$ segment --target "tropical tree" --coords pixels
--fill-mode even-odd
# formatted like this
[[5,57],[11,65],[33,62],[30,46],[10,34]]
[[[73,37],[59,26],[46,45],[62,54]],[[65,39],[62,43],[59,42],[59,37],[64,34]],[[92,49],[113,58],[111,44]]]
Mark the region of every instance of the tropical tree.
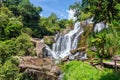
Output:
[[19,13],[17,8],[18,4],[23,0],[1,0],[4,6],[8,8],[12,11],[15,16],[19,16]]
[[[112,1],[107,0],[103,1],[104,0],[82,0],[82,3],[77,6],[77,4],[75,4],[71,7],[74,9],[78,8],[80,12],[79,17],[80,20],[85,20],[89,18],[92,18],[93,16],[93,22],[94,22],[93,26],[97,23],[102,21],[109,26],[109,28],[99,33],[94,33],[90,35],[89,33],[91,39],[90,43],[87,44],[91,46],[96,46],[98,50],[97,55],[101,58],[106,58],[110,57],[109,58],[113,56],[114,54],[118,54],[119,52],[119,47],[118,45],[120,44],[116,44],[116,42],[119,43],[119,33],[118,31],[120,30],[119,26],[120,27],[119,23],[120,17],[119,12],[120,14],[120,1],[118,0],[110,0]],[[112,37],[114,36],[115,38],[110,38],[110,34],[111,36]],[[114,40],[115,39],[117,40]]]
[[21,28],[23,27],[23,25],[19,18],[16,18],[12,12],[7,8],[5,7],[1,7],[0,10],[1,14],[0,15],[1,20],[0,18],[0,35],[1,39],[8,39],[19,36]]
[[22,21],[24,26],[27,27],[31,28],[32,32],[33,30],[33,35],[31,36],[37,37],[41,37],[39,35],[40,31],[39,33],[40,29],[38,24],[40,19],[40,15],[39,15],[42,10],[42,8],[40,7],[35,7],[31,4],[29,0],[22,0],[19,4],[17,8],[19,12],[20,16],[22,16]]
[[99,0],[82,0],[82,3],[83,11],[87,13],[90,12],[93,14],[94,14],[94,19],[95,23],[105,20],[107,22],[111,22],[113,20],[118,18],[119,17],[118,13],[120,10],[118,9],[120,2],[119,0],[110,0],[112,1],[106,0],[105,1]]

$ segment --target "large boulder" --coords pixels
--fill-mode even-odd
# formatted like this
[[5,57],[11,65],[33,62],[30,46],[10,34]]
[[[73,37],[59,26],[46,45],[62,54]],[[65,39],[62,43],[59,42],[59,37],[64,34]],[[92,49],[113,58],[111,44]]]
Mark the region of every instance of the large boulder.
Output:
[[43,57],[44,53],[43,49],[45,48],[45,44],[42,42],[38,41],[36,44],[36,48],[35,48],[37,56],[37,57],[41,58],[39,57]]
[[59,75],[60,75],[61,71],[60,73],[60,68],[57,66],[55,64],[53,60],[49,58],[40,58],[28,56],[24,57],[22,57],[20,62],[19,67],[20,67],[22,72],[25,71],[30,74],[36,75],[37,77],[37,79],[35,78],[37,80],[57,80]]
[[45,47],[45,44],[41,41],[40,40],[40,39],[35,38],[31,38],[31,40],[35,45],[35,49],[34,49],[36,53],[37,57],[41,58],[42,56],[43,58],[44,52],[45,51],[43,51]]

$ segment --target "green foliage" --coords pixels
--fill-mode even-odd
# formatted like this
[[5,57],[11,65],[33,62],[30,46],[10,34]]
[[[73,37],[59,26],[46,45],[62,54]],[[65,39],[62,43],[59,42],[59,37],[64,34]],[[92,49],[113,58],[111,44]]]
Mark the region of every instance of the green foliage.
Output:
[[[31,4],[29,0],[1,0],[0,3],[0,55],[0,80],[33,80],[32,76],[24,72],[23,73],[19,73],[18,63],[17,61],[19,60],[14,59],[15,56],[19,56],[34,55],[34,51],[33,50],[34,46],[31,42],[30,40],[30,36],[35,37],[41,38],[45,35],[53,35],[58,32],[66,28],[68,28],[72,29],[73,27],[73,21],[71,20],[61,19],[61,20],[57,18],[56,14],[52,13],[51,14],[48,18],[41,18],[39,14],[42,10],[42,8],[40,7],[36,7]],[[115,54],[120,54],[120,31],[119,33],[120,27],[120,1],[118,0],[110,0],[112,1],[106,0],[82,0],[82,3],[77,2],[74,4],[70,6],[70,9],[77,11],[76,12],[75,16],[80,20],[85,20],[85,19],[93,17],[95,22],[96,23],[102,21],[108,22],[109,26],[109,28],[108,29],[94,35],[91,36],[89,40],[90,43],[88,43],[89,47],[94,46],[98,49],[96,53],[91,51],[92,50],[88,50],[89,56],[89,57],[93,57],[95,55],[94,54],[101,58],[109,58],[113,56]],[[110,70],[100,71],[91,66],[87,64],[82,63],[82,62],[73,61],[64,65],[63,69],[64,73],[65,71],[64,80],[113,80],[119,80],[120,78],[118,77],[120,73],[115,73],[115,74]],[[47,39],[45,40],[49,45],[52,44],[53,39]],[[89,32],[88,30],[87,32],[88,27],[83,35],[87,35],[88,37]],[[87,44],[87,38],[83,43]]]
[[21,32],[23,35],[24,33],[30,35],[34,34],[33,33],[33,31],[29,28],[23,28],[22,27]]
[[[67,25],[68,26],[72,27],[73,25],[73,21],[63,20],[58,19],[56,15],[57,14],[51,13],[51,15],[47,18],[41,18],[40,15],[39,15],[42,10],[42,8],[33,6],[30,2],[30,0],[1,0],[0,3],[0,80],[33,80],[33,76],[29,75],[29,74],[24,72],[22,73],[19,72],[18,64],[17,61],[19,60],[14,60],[14,56],[15,57],[34,55],[34,46],[32,42],[30,40],[31,37],[30,36],[39,38],[43,38],[44,35],[52,35],[56,33],[62,29],[65,29]],[[51,44],[53,44],[48,40],[46,41]],[[51,41],[53,41],[52,39]]]
[[41,37],[40,33],[41,35],[41,27],[37,24],[39,24],[40,16],[41,15],[39,15],[42,10],[42,8],[40,7],[35,7],[31,4],[29,0],[22,0],[19,4],[17,8],[20,16],[22,16],[22,19],[23,25],[31,29],[33,32],[32,36],[37,37]]
[[75,80],[99,80],[100,76],[101,76],[101,72],[98,71],[98,70],[91,66],[82,62],[75,61],[71,61],[73,62],[66,63],[63,68],[64,74],[63,80],[70,80],[68,79]]
[[119,8],[119,4],[120,4],[119,0],[110,0],[112,1],[106,0],[105,1],[99,0],[82,0],[82,11],[86,13],[90,12],[94,15],[94,19],[95,23],[105,20],[106,22],[110,22],[115,19],[119,20],[120,15],[119,17],[119,10],[120,12]]
[[119,78],[120,72],[119,71],[117,72],[112,72],[112,71],[108,69],[109,70],[105,70],[105,75],[102,75],[100,79],[98,80],[120,80],[120,76]]
[[[3,2],[4,6],[8,7],[16,17],[22,16],[21,17],[23,26],[31,29],[33,32],[32,36],[35,37],[42,37],[41,34],[41,27],[37,24],[39,24],[40,17],[39,13],[43,10],[42,9],[41,7],[37,7],[33,6],[30,2],[30,0],[13,0],[15,1],[11,0],[4,0]],[[11,32],[7,30],[6,31],[7,34]],[[7,26],[10,28],[13,28],[13,25],[12,27],[10,26],[11,27]],[[19,30],[19,31],[21,30],[16,28],[17,30],[15,31]],[[2,31],[1,33],[3,33]]]
[[48,17],[48,21],[51,23],[55,23],[57,20],[58,19],[55,13],[50,13],[52,14]]
[[[25,26],[27,26],[30,27],[29,24],[28,24],[29,22],[33,21],[32,19],[36,20],[36,21],[39,20],[39,17],[41,17],[39,15],[40,12],[43,10],[40,7],[34,7],[30,2],[29,0],[22,0],[19,4],[17,8],[18,8],[18,10],[20,14],[21,15],[23,16],[23,20],[25,24]],[[26,21],[25,21],[26,20]],[[27,22],[28,22],[28,23]],[[27,24],[26,23],[27,23]]]
[[[29,79],[29,80],[31,79],[32,80],[30,76],[28,74],[24,73],[19,73],[18,62],[18,60],[14,57],[16,56],[20,57],[18,56],[33,55],[34,55],[34,51],[33,50],[34,46],[30,40],[30,36],[26,34],[23,34],[21,35],[16,39],[14,38],[10,40],[0,41],[0,80],[20,80],[27,79],[25,80]],[[27,75],[28,75],[28,77],[24,76]]]
[[80,17],[80,20],[85,20],[92,17],[93,16],[91,12],[86,13],[82,12],[81,13],[82,16],[78,16]]
[[15,47],[16,49],[15,43],[15,39],[10,39],[12,40],[1,41],[0,44],[0,58],[1,64],[2,64],[11,57],[11,56],[16,54],[16,50]]
[[[64,28],[69,27],[73,28],[74,24],[75,23],[71,20],[67,20],[65,21],[64,19],[65,24],[63,25],[67,27],[62,27]],[[61,23],[63,24],[62,21]]]
[[[0,80],[15,80],[15,79],[17,76],[19,68],[16,66],[15,62],[11,60],[7,60],[4,64],[0,69]],[[17,73],[17,74],[16,75],[16,73]]]
[[[3,1],[4,6],[8,7],[6,9],[2,8],[1,7],[2,13],[5,12],[3,13],[5,14],[1,14],[0,18],[1,18],[0,24],[3,26],[0,32],[2,37],[2,40],[6,39],[10,39],[10,38],[19,36],[20,32],[17,32],[20,31],[23,33],[25,33],[29,34],[34,37],[43,38],[43,35],[52,35],[61,30],[62,29],[66,28],[66,26],[70,24],[70,28],[71,26],[71,25],[70,21],[66,20],[59,20],[56,15],[57,14],[51,13],[51,15],[47,18],[40,18],[40,15],[39,15],[42,10],[42,8],[40,7],[36,7],[31,4],[29,0],[17,0],[11,1],[13,0],[9,0],[7,1]],[[19,29],[24,28],[21,30]],[[26,32],[24,31],[27,30]],[[5,37],[8,36],[10,37]],[[15,20],[15,24],[14,22]],[[21,24],[22,22],[22,26]],[[28,29],[29,27],[29,31]],[[31,31],[32,29],[32,33]]]
[[19,71],[20,68],[18,68],[18,63],[19,63],[18,59],[17,59],[14,57],[10,57],[8,61],[7,59],[4,64],[1,66],[0,71],[0,80],[33,80],[33,77],[29,75],[29,74],[25,72],[21,73]]
[[120,44],[120,40],[119,33],[114,27],[114,31],[112,28],[111,30],[111,25],[108,29],[104,30],[103,31],[96,34],[95,33],[93,37],[92,35],[89,39],[89,46],[95,46],[97,48],[96,55],[101,58],[110,58],[114,56],[115,55],[116,55],[120,54],[119,51],[120,53],[119,49],[120,49],[119,45],[120,46],[119,42]]
[[54,42],[54,37],[52,36],[44,36],[43,40],[44,38],[44,43],[50,46],[52,46],[52,45],[55,41]]
[[3,6],[4,6],[10,9],[15,16],[19,16],[19,13],[17,8],[18,4],[23,0],[1,0],[3,4]]
[[47,22],[46,27],[47,31],[48,31],[52,34],[53,34],[61,29],[60,28],[60,27],[57,23],[57,19],[58,19],[56,15],[57,14],[51,13],[51,15],[47,18]]
[[12,56],[17,56],[15,55],[19,56],[30,55],[34,55],[34,53],[35,53],[33,49],[34,49],[34,45],[33,44],[30,40],[30,36],[26,35],[28,34],[22,34],[24,35],[20,35],[16,40],[15,38],[10,40],[1,41],[0,44],[0,60],[2,64]]
[[8,39],[19,36],[20,32],[20,30],[23,26],[22,22],[18,19],[20,18],[16,18],[9,9],[5,7],[1,7],[0,10],[1,14],[0,15],[1,20],[0,18],[0,39],[3,40]]
[[15,37],[19,36],[20,32],[21,29],[23,25],[19,20],[15,18],[11,18],[10,20],[9,18],[9,23],[7,25],[5,29],[5,34],[11,38],[11,37]]
[[26,72],[22,72],[24,73],[19,73],[19,77],[18,75],[17,80],[34,80],[34,76],[33,76]]
[[[120,27],[119,22],[120,24],[120,1],[118,0],[110,0],[112,1],[107,0],[103,1],[104,0],[82,0],[81,4],[78,2],[77,2],[69,7],[72,9],[78,9],[77,11],[81,13],[78,15],[78,19],[83,20],[85,20],[89,18],[93,17],[94,24],[98,23],[99,22],[103,21],[107,24],[109,24],[109,28],[107,30],[103,30],[102,32],[96,34],[94,33],[89,36],[91,37],[87,39],[90,40],[87,42],[90,42],[85,45],[89,45],[89,47],[93,46],[93,47],[95,46],[97,50],[96,52],[92,52],[91,50],[88,50],[88,53],[89,57],[93,57],[91,56],[96,55],[101,58],[110,58],[120,53],[119,49],[120,49],[119,45],[120,41],[120,32],[119,34]],[[88,33],[88,30],[87,31]]]
[[[41,35],[42,38],[44,36],[42,35],[47,35],[48,36],[53,35],[58,32],[62,30],[63,29],[67,28],[68,27],[73,27],[73,21],[71,20],[61,19],[60,21],[57,17],[56,14],[52,13],[48,18],[44,18],[44,17],[39,20],[39,28],[40,32],[39,30],[40,33],[38,35],[42,34]],[[36,30],[36,32],[37,32],[37,31]]]
[[34,46],[30,40],[30,36],[26,34],[23,34],[21,35],[17,38],[15,42],[16,46],[16,52],[17,50],[16,54],[20,56],[27,55],[34,55],[34,50],[33,52]]
[[15,16],[13,14],[7,7],[0,7],[0,10],[1,14],[0,15],[4,14],[8,17],[10,18]]
[[91,58],[95,58],[97,55],[97,53],[92,51],[93,50],[87,49],[87,57],[93,59]]
[[120,76],[119,78],[120,73],[118,72],[113,72],[112,70],[108,69],[104,69],[103,71],[99,70],[94,67],[93,67],[90,65],[89,64],[78,61],[72,61],[70,62],[65,64],[63,68],[64,75],[63,80],[120,80]]

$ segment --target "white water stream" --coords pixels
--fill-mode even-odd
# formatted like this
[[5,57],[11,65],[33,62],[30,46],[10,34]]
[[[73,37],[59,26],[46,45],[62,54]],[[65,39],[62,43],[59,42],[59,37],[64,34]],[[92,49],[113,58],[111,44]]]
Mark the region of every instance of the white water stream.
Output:
[[[50,49],[50,47],[46,45],[46,50],[48,51],[48,55],[54,58],[55,59],[57,59],[66,58],[64,57],[69,56],[69,58],[74,59],[74,57],[78,55],[79,54],[81,53],[79,52],[77,52],[76,55],[72,55],[70,52],[70,50],[76,49],[77,47],[78,39],[80,35],[84,32],[83,26],[80,25],[80,22],[76,22],[74,26],[74,29],[70,31],[66,34],[64,35],[59,34],[61,33],[56,34],[55,40],[56,38],[56,43],[53,44],[52,49]],[[98,23],[95,25],[94,32],[98,32],[107,27],[106,26],[103,22],[99,22],[101,23]],[[88,24],[93,23],[91,19],[89,19],[83,22],[86,24]]]

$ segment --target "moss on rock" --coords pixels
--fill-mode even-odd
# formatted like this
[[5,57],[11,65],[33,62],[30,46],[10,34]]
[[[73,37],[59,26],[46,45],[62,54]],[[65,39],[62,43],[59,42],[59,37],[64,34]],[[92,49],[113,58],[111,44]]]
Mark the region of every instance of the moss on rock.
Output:
[[44,38],[44,43],[50,46],[55,42],[54,37],[55,36],[44,36],[43,40]]

